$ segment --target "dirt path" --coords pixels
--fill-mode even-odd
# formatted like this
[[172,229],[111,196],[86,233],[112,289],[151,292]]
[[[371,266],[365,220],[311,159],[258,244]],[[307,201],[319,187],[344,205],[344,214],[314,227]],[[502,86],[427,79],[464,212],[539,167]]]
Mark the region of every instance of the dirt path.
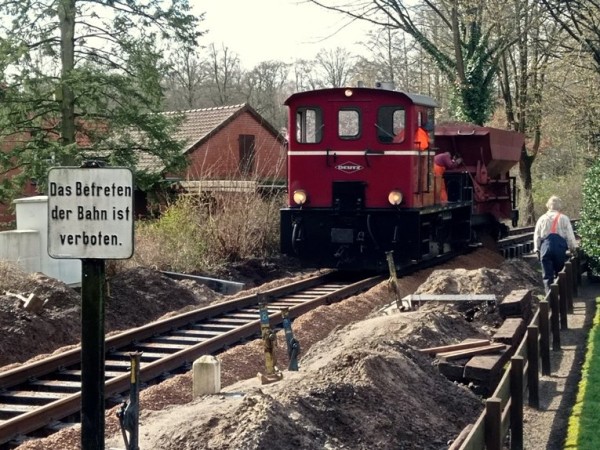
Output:
[[595,300],[600,294],[600,284],[590,284],[584,275],[583,284],[579,288],[578,296],[574,300],[574,313],[568,315],[568,330],[561,330],[561,351],[551,351],[551,375],[540,377],[540,410],[526,407],[524,414],[524,448],[535,450],[561,450],[566,436],[569,417],[576,399],[578,386],[581,376],[581,367],[584,360],[588,333],[592,324],[595,311]]

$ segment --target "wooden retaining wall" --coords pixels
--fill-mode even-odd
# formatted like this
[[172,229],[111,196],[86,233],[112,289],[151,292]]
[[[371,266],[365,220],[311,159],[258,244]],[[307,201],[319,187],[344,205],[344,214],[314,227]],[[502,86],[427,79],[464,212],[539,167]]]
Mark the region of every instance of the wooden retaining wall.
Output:
[[539,374],[550,375],[550,348],[555,351],[561,348],[560,331],[568,328],[568,314],[573,312],[573,298],[578,294],[578,286],[581,282],[581,267],[579,258],[575,256],[568,261],[551,287],[551,292],[541,301],[537,310],[527,326],[527,330],[524,337],[520,342],[494,392],[485,402],[485,409],[474,424],[467,425],[448,450],[503,450],[507,435],[510,430],[510,450],[523,450],[523,408],[525,399],[530,407],[539,408]]

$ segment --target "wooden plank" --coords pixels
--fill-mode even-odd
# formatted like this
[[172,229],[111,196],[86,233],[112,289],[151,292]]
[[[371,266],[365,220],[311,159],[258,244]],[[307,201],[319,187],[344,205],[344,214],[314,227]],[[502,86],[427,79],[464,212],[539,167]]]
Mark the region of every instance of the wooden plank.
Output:
[[461,432],[459,435],[452,443],[449,447],[448,450],[458,450],[465,441],[467,437],[470,433],[474,425],[472,424],[468,424]]
[[443,360],[438,362],[438,371],[443,375],[450,381],[464,381],[464,366],[468,360],[467,358],[461,360],[449,361]]
[[480,450],[484,448],[485,442],[485,410],[478,418],[468,435],[463,444],[461,445],[460,450]]
[[414,302],[426,301],[449,302],[476,301],[496,301],[496,296],[493,294],[410,294],[402,299]]
[[503,435],[502,430],[502,412],[500,399],[494,398],[488,398],[486,401],[485,430],[485,448],[489,450],[502,450]]
[[442,353],[438,353],[437,356],[446,360],[453,359],[469,357],[499,352],[507,349],[507,345],[500,343],[495,343],[486,346],[448,352]]
[[483,346],[490,345],[490,341],[486,339],[469,339],[457,344],[451,344],[442,346],[420,349],[419,351],[423,353],[430,354],[434,354],[453,351],[466,349]]

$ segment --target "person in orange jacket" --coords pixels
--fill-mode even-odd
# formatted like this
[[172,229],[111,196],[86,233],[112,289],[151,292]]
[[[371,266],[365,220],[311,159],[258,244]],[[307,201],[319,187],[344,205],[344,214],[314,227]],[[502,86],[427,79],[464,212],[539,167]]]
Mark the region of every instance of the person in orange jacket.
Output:
[[[419,126],[416,131],[415,136],[414,142],[419,150],[424,150],[428,149],[430,144],[429,141],[429,135],[425,129]],[[405,137],[404,134],[404,127],[394,134],[393,142],[398,143],[403,142]]]
[[455,168],[462,164],[462,158],[452,155],[451,152],[444,152],[436,155],[434,158],[434,174],[436,178],[436,185],[440,202],[444,203],[448,203],[448,197],[444,179],[444,174],[446,170]]

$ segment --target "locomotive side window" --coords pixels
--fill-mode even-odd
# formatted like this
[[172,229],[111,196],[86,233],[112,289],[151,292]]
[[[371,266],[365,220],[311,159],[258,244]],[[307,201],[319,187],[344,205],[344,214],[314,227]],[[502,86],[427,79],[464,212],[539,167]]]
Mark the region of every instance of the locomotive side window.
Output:
[[323,124],[322,119],[322,111],[318,108],[298,108],[296,112],[296,140],[300,143],[317,143],[321,141]]
[[380,108],[379,107],[376,127],[377,129],[378,140],[383,143],[399,143],[404,141],[404,131],[406,124],[406,113],[403,107],[399,106],[385,106]]
[[357,137],[360,133],[360,115],[358,110],[354,109],[340,109],[338,112],[338,136],[342,139],[352,139]]

